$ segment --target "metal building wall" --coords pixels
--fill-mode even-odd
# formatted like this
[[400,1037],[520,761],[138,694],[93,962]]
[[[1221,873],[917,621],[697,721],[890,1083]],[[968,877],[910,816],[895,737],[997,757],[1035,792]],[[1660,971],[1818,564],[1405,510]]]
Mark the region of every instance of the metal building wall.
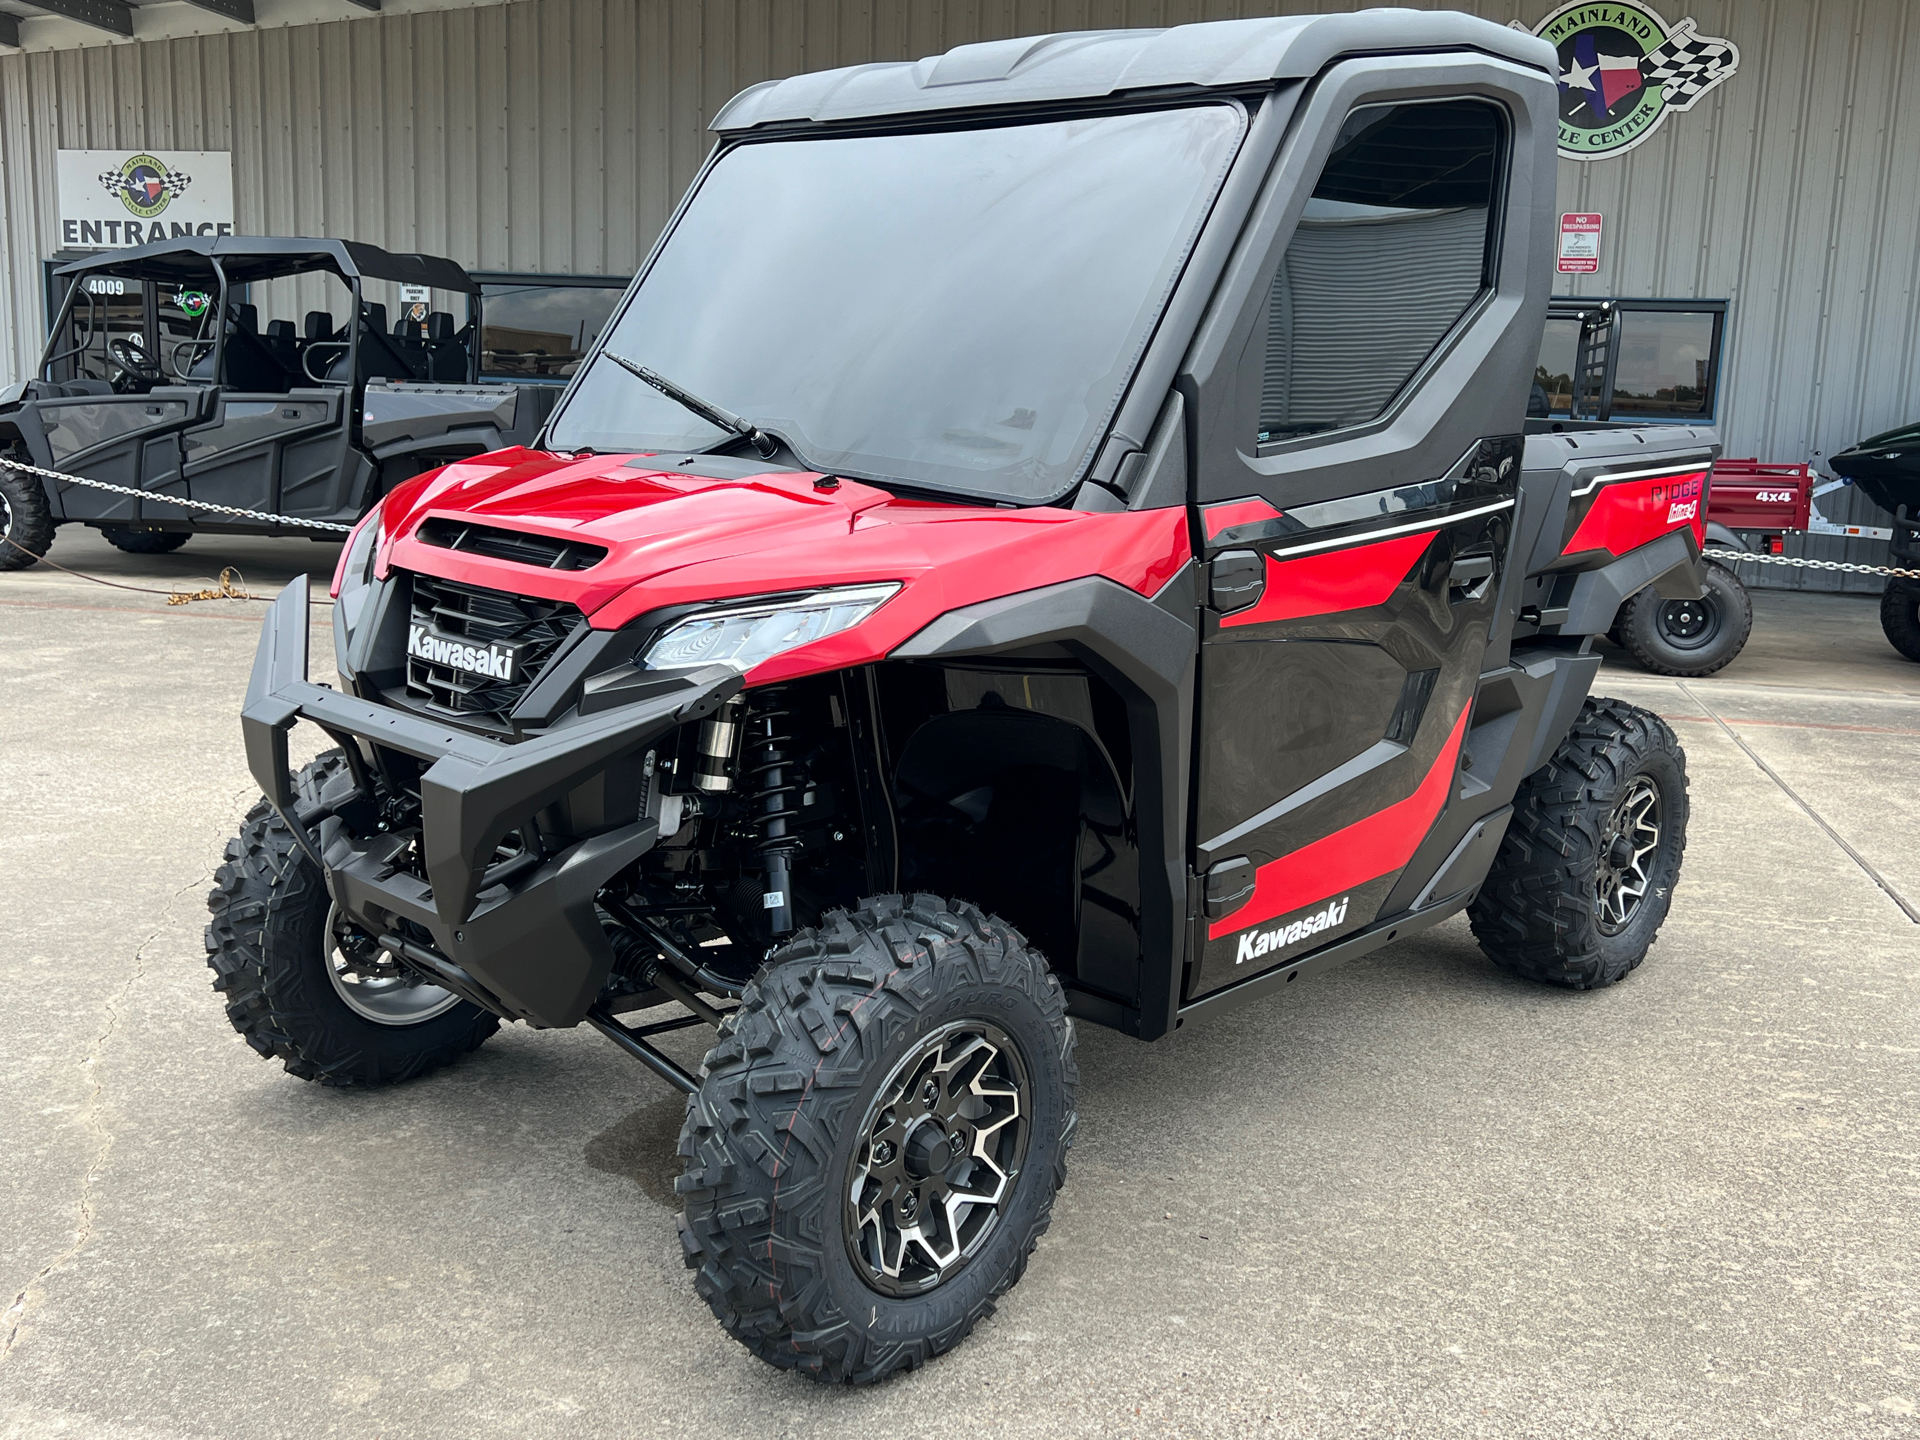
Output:
[[[623,273],[635,266],[710,145],[705,122],[737,89],[760,79],[869,60],[917,58],[968,41],[1055,30],[1151,25],[1352,5],[1152,0],[519,0],[506,4],[0,57],[0,325],[15,376],[34,364],[42,326],[40,259],[55,247],[54,151],[58,148],[231,149],[241,231],[337,235],[449,255],[474,268]],[[1561,209],[1602,211],[1608,223],[1601,272],[1572,292],[1723,297],[1733,301],[1721,416],[1728,453],[1782,461],[1813,460],[1920,414],[1920,81],[1920,4],[1881,0],[1656,0],[1669,22],[1687,15],[1742,47],[1740,72],[1625,158],[1561,166]],[[1490,19],[1539,21],[1549,0],[1455,0]],[[1808,552],[1828,558],[1875,559],[1883,544],[1812,539]],[[1870,507],[1846,491],[1827,500],[1832,517],[1871,521]]]

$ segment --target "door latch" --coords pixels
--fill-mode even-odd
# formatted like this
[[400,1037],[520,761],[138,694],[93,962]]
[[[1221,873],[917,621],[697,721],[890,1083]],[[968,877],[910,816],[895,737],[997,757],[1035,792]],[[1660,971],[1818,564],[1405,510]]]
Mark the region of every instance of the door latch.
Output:
[[1209,565],[1209,602],[1212,608],[1221,613],[1231,613],[1256,604],[1264,593],[1265,563],[1262,554],[1251,550],[1225,551],[1214,558]]
[[1476,600],[1482,597],[1494,573],[1495,565],[1493,557],[1485,555],[1464,556],[1453,562],[1449,575],[1449,587],[1451,592],[1460,592],[1457,599]]
[[1205,878],[1205,907],[1208,920],[1216,920],[1238,909],[1250,899],[1255,888],[1256,866],[1244,856],[1220,861],[1208,869]]

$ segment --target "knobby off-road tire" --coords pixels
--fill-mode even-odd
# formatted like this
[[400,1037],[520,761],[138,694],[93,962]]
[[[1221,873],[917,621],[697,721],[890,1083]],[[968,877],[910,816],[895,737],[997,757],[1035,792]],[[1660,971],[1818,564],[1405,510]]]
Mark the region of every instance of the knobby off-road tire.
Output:
[[1891,577],[1881,597],[1880,616],[1883,630],[1888,640],[1901,655],[1910,660],[1920,662],[1920,582]]
[[[726,1329],[762,1359],[827,1382],[870,1382],[918,1365],[958,1344],[1018,1279],[1048,1222],[1076,1125],[1074,1035],[1059,982],[1016,929],[968,904],[915,895],[869,898],[851,914],[836,911],[774,952],[709,1053],[681,1134],[682,1240],[697,1289]],[[907,1185],[948,1184],[976,1191],[999,1181],[969,1158],[979,1150],[1013,1173],[990,1220],[967,1206],[948,1252],[962,1257],[945,1270],[921,1247],[871,1248],[903,1212],[876,1198]],[[999,1097],[986,1117],[940,1123],[925,1114],[928,1078],[949,1077],[940,1105],[969,1088],[963,1072],[973,1062],[987,1065],[972,1089]],[[1003,1121],[1017,1088],[1024,1132]],[[924,1143],[944,1127],[954,1131],[949,1152]],[[879,1217],[870,1230],[857,1219],[855,1198]],[[934,1215],[931,1199],[904,1214]],[[908,1165],[933,1181],[901,1179]]]
[[[1623,702],[1597,697],[1586,700],[1577,720],[1548,763],[1523,781],[1514,803],[1514,813],[1490,873],[1469,911],[1473,934],[1491,960],[1518,975],[1580,989],[1599,988],[1621,980],[1641,963],[1669,909],[1684,852],[1688,802],[1684,753],[1670,727],[1655,714]],[[1644,885],[1638,897],[1622,898],[1634,882]],[[1639,882],[1620,881],[1638,871]]]
[[[213,918],[204,935],[209,963],[232,1025],[261,1057],[282,1059],[289,1074],[333,1086],[389,1084],[423,1075],[476,1048],[498,1028],[498,1018],[432,987],[399,985],[388,992],[389,1020],[383,1024],[355,1010],[336,983],[328,923],[332,908],[322,874],[263,800],[249,813],[238,837],[228,843],[208,904]],[[314,806],[326,784],[344,769],[345,759],[335,750],[302,769],[295,778],[301,806]],[[410,988],[424,1017],[408,1024],[403,1003]],[[361,999],[362,1007],[378,1010],[376,1003]]]
[[146,555],[171,553],[181,548],[191,538],[186,532],[170,531],[127,525],[101,526],[100,533],[107,542],[125,553]]
[[39,478],[0,467],[0,538],[0,571],[25,569],[35,564],[49,549],[54,537],[54,526],[46,493]]
[[1736,576],[1718,563],[1708,562],[1704,567],[1704,595],[1698,600],[1676,601],[1663,599],[1650,586],[1638,592],[1623,605],[1616,627],[1618,641],[1642,667],[1655,674],[1696,678],[1717,672],[1739,655],[1749,637],[1752,625],[1752,603],[1749,593]]

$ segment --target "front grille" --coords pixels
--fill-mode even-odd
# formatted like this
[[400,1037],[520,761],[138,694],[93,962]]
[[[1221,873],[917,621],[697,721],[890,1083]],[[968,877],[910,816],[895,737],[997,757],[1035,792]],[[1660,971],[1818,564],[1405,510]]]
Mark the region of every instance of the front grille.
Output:
[[586,570],[607,557],[607,548],[598,545],[436,517],[424,521],[417,534],[424,543],[530,566],[565,571]]
[[495,591],[417,573],[412,576],[412,620],[430,627],[440,635],[479,645],[522,645],[511,680],[481,676],[411,654],[408,659],[407,688],[433,708],[452,715],[506,718],[566,639],[585,623],[585,615],[570,604]]

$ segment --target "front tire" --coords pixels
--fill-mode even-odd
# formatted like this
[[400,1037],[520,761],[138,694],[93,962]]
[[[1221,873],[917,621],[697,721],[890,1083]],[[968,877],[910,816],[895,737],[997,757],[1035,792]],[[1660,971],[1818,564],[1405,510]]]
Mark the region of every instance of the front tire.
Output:
[[[279,1058],[293,1076],[334,1086],[378,1086],[421,1076],[473,1050],[498,1028],[497,1017],[407,973],[349,928],[340,925],[321,874],[264,799],[251,810],[238,837],[229,843],[207,902],[213,918],[204,935],[209,963],[233,1026],[262,1058]],[[345,770],[345,759],[336,750],[300,770],[295,784],[302,809],[317,806],[322,790]]]
[[100,527],[100,533],[109,544],[126,553],[145,555],[172,553],[185,545],[190,537],[188,533],[129,525],[109,525]]
[[54,524],[45,490],[38,477],[0,467],[0,571],[18,570],[31,567],[46,554],[54,538]]
[[1649,587],[1633,595],[1622,607],[1616,628],[1619,640],[1641,666],[1654,674],[1697,679],[1721,670],[1739,654],[1751,634],[1752,604],[1749,592],[1733,573],[1715,562],[1706,563],[1704,593],[1699,600],[1665,600]]
[[747,989],[707,1060],[681,1134],[682,1240],[697,1289],[729,1332],[768,1363],[829,1382],[871,1383],[957,1345],[1018,1279],[1049,1218],[1076,1123],[1074,1036],[1059,982],[1016,930],[972,906],[921,895],[871,898],[852,913],[834,912],[778,949]]
[[1888,580],[1881,599],[1880,616],[1884,633],[1891,644],[1905,658],[1920,663],[1920,582],[1896,578]]
[[1548,763],[1522,782],[1501,847],[1469,914],[1474,935],[1491,960],[1518,975],[1579,990],[1616,984],[1640,965],[1667,914],[1684,852],[1688,801],[1684,753],[1670,727],[1657,715],[1624,702],[1596,697],[1586,700],[1577,720]]

